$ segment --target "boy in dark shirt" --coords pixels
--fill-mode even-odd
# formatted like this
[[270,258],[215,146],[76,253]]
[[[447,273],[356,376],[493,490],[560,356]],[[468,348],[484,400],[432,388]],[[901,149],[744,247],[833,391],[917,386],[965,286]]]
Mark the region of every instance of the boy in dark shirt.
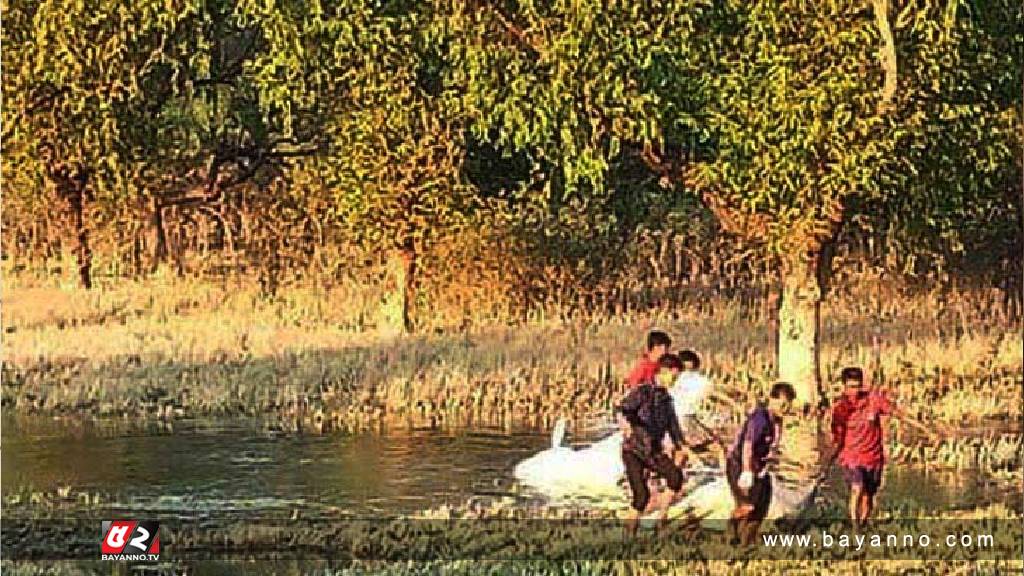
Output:
[[631,533],[635,533],[640,515],[647,509],[651,497],[647,475],[653,472],[664,478],[672,495],[661,503],[661,521],[666,521],[669,504],[678,497],[682,487],[683,477],[681,470],[663,449],[663,440],[667,433],[677,451],[683,450],[683,436],[674,410],[672,398],[666,389],[654,381],[649,380],[632,389],[615,411],[622,416],[624,439],[622,449],[622,457],[632,497],[632,514],[626,528]]
[[766,516],[771,501],[772,485],[766,467],[769,455],[778,443],[781,433],[781,417],[789,412],[796,396],[794,388],[788,383],[781,382],[774,384],[770,392],[768,406],[760,405],[749,414],[727,455],[726,466],[727,479],[736,504],[734,511],[729,521],[730,536],[745,546],[752,543],[758,532],[760,524]]

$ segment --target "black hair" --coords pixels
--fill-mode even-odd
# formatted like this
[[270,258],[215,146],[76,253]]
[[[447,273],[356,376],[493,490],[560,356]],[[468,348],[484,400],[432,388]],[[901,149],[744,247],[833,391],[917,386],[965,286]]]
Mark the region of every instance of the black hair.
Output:
[[694,351],[689,348],[678,353],[678,357],[683,364],[691,364],[694,370],[698,370],[701,364],[699,355]]
[[782,396],[786,396],[787,400],[791,402],[796,399],[796,393],[794,388],[790,383],[784,382],[777,382],[771,388],[769,396],[773,399],[778,399]]
[[683,371],[683,363],[680,358],[680,357],[672,353],[665,353],[659,360],[659,367],[671,370],[676,370]]
[[647,350],[650,351],[655,347],[661,345],[665,346],[667,349],[671,344],[671,339],[666,332],[654,330],[656,331],[650,331],[647,337]]
[[863,382],[863,370],[859,367],[845,367],[841,372],[841,381],[844,382],[852,380]]

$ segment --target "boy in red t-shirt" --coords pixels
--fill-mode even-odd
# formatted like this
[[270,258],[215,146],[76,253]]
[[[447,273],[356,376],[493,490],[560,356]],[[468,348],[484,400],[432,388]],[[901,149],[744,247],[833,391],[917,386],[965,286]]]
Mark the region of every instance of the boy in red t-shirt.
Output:
[[881,486],[885,461],[884,452],[883,417],[894,417],[921,429],[928,437],[934,434],[915,422],[904,419],[902,415],[879,390],[864,386],[862,370],[856,366],[842,369],[841,378],[844,385],[843,395],[832,408],[832,439],[835,450],[828,464],[838,459],[845,479],[850,487],[849,513],[854,525],[858,527],[869,519],[875,505],[875,498]]
[[627,387],[631,389],[643,383],[654,381],[659,370],[659,362],[662,356],[667,353],[671,345],[671,338],[663,331],[651,331],[647,337],[647,343],[645,352],[626,378]]

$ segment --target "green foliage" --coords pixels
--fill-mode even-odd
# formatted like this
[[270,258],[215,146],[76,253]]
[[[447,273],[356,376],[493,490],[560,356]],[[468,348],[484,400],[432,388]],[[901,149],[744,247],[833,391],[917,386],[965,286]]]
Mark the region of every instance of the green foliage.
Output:
[[390,3],[386,8],[358,2],[342,3],[329,12],[316,9],[304,18],[292,48],[280,39],[272,40],[275,64],[286,78],[308,68],[313,69],[310,85],[281,84],[304,93],[317,110],[317,130],[324,136],[328,153],[303,163],[294,175],[327,198],[338,223],[350,237],[368,247],[386,249],[411,249],[417,253],[427,250],[434,236],[455,234],[466,224],[475,199],[461,172],[465,148],[462,121],[456,103],[457,95],[439,84],[435,43],[443,40],[443,30],[438,29],[430,8],[417,4]]
[[1021,8],[1010,3],[913,3],[889,11],[899,71],[893,102],[883,102],[884,73],[879,53],[886,47],[871,4],[851,2],[812,3],[782,0],[755,2],[571,2],[476,5],[453,10],[452,27],[466,30],[466,41],[450,49],[454,81],[464,83],[474,132],[508,149],[527,150],[561,170],[563,192],[593,197],[607,190],[606,173],[630,151],[653,149],[674,179],[663,182],[703,198],[729,227],[780,252],[828,239],[842,221],[867,222],[907,213],[949,233],[958,219],[970,216],[971,197],[1001,198],[1004,188],[990,175],[1006,167],[1019,133]]
[[[908,271],[960,252],[975,253],[998,243],[1005,254],[1018,242],[1024,9],[1011,0],[894,3],[886,15],[898,66],[890,99],[882,55],[887,44],[873,2],[780,0],[711,2],[704,0],[506,2],[305,0],[5,1],[3,106],[6,222],[21,226],[53,211],[46,190],[57,167],[87,171],[96,229],[124,231],[119,243],[130,243],[147,225],[149,206],[212,205],[245,213],[253,196],[269,202],[296,229],[336,230],[336,241],[373,250],[410,250],[419,255],[468,234],[540,277],[571,271],[572,281],[597,282],[629,264],[617,257],[648,231],[714,239],[720,227],[739,233],[776,256],[838,237],[851,245],[878,238],[905,254]],[[269,247],[290,232],[252,233]]]
[[908,256],[905,266],[908,271],[952,257],[964,256],[990,265],[997,258],[1020,251],[1019,225],[1021,196],[1022,152],[1024,145],[1021,110],[1024,79],[1024,10],[1019,3],[997,1],[981,3],[950,3],[940,15],[938,6],[930,12],[904,13],[896,21],[898,40],[907,48],[900,72],[907,78],[907,87],[896,117],[894,135],[900,145],[893,170],[883,176],[882,185],[890,191],[885,203],[864,203],[859,221],[867,228],[885,230],[896,240],[896,247]]
[[5,7],[4,45],[5,71],[4,80],[5,176],[15,192],[34,193],[47,169],[60,165],[89,170],[91,192],[102,197],[115,196],[128,186],[122,164],[130,159],[131,151],[126,124],[136,109],[144,106],[147,87],[153,83],[165,64],[168,46],[176,28],[193,14],[194,6],[187,2],[142,1],[130,3],[94,0],[89,2],[56,0],[44,2],[9,2]]

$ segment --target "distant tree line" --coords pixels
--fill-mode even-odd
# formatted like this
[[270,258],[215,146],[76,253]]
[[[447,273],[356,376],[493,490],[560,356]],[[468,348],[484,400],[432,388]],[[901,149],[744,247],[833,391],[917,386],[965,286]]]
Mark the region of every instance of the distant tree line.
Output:
[[1024,9],[1019,1],[616,0],[135,0],[5,0],[3,35],[4,255],[18,269],[45,269],[64,252],[73,253],[81,285],[90,287],[97,264],[116,275],[141,276],[166,267],[185,274],[256,274],[271,292],[282,280],[355,274],[389,285],[388,316],[395,327],[414,329],[416,299],[444,297],[424,287],[481,285],[537,303],[569,293],[583,306],[613,283],[685,282],[710,273],[723,282],[764,282],[774,287],[779,307],[780,375],[813,394],[820,302],[850,254],[918,275],[951,269],[1020,277],[1024,76]]

